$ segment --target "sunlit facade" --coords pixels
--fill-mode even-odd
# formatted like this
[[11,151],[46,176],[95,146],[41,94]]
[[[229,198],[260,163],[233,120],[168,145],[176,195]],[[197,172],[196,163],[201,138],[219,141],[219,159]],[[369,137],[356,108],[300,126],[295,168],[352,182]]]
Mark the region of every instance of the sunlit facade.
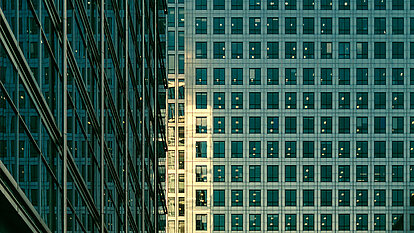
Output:
[[[167,162],[168,232],[307,232],[369,232],[414,231],[414,92],[412,88],[414,84],[414,1],[394,0],[195,0],[186,1],[170,0],[168,20],[168,77],[170,84],[167,112],[169,113],[167,131],[169,147]],[[180,113],[180,103],[185,110]]]
[[166,207],[164,186],[165,174],[164,162],[167,145],[165,139],[165,90],[167,83],[165,64],[165,24],[167,7],[164,0],[88,1],[56,0],[0,0],[0,213],[0,232],[165,232]]

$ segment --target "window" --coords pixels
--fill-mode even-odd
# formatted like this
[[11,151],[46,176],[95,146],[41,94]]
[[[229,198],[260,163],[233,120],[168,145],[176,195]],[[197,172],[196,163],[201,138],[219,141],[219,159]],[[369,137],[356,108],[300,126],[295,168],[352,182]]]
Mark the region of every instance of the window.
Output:
[[231,58],[234,59],[243,59],[243,42],[232,42],[231,45]]
[[196,190],[196,206],[207,206],[207,190]]
[[404,57],[404,42],[392,42],[392,59],[403,59]]
[[303,108],[306,109],[314,109],[314,93],[312,92],[304,92],[303,95]]
[[339,134],[349,134],[350,132],[350,118],[348,117],[339,117],[338,120],[338,128],[339,128],[338,130]]
[[223,0],[213,0],[213,10],[225,10],[225,1]]
[[400,35],[404,34],[404,18],[392,18],[392,34],[396,35]]
[[249,182],[261,182],[261,169],[260,165],[250,165],[249,168]]
[[366,42],[358,42],[356,43],[357,51],[357,59],[368,59],[368,43]]
[[267,9],[270,10],[278,10],[278,0],[267,0]]
[[400,134],[404,133],[404,117],[392,117],[392,133],[395,134]]
[[[356,34],[368,34],[368,18],[357,18],[356,21]],[[363,1],[365,0],[361,0],[359,1]],[[364,1],[367,2],[366,0]]]
[[332,10],[332,0],[321,0],[321,10]]
[[348,68],[339,68],[339,73],[338,77],[339,79],[338,84],[341,85],[350,85],[350,69]]
[[249,117],[249,133],[252,134],[260,134],[261,132],[261,118],[259,117]]
[[285,120],[285,133],[290,134],[295,134],[296,132],[296,117],[286,117]]
[[261,0],[249,0],[249,10],[260,10],[261,8]]
[[279,43],[277,42],[268,42],[267,45],[267,59],[279,59]]
[[225,156],[225,142],[223,141],[214,141],[213,144],[213,157],[216,158],[224,158]]
[[350,59],[350,43],[348,42],[339,42],[339,57],[337,58],[342,59]]
[[314,10],[314,4],[315,6],[314,0],[304,0],[303,3],[303,10]]
[[368,206],[368,190],[356,190],[356,206]]
[[223,165],[214,165],[213,168],[213,182],[224,182],[225,180],[225,166]]
[[175,27],[175,8],[173,7],[169,7],[168,10],[168,27]]
[[225,42],[214,42],[213,45],[213,58],[216,59],[225,59]]
[[321,200],[321,206],[332,206],[332,190],[321,190],[321,198],[320,196]]
[[205,68],[196,68],[196,76],[195,74],[196,81],[196,85],[207,85],[207,69]]
[[374,58],[377,59],[386,59],[386,42],[375,42],[374,45]]
[[207,93],[205,92],[197,92],[196,95],[196,109],[207,109]]
[[392,206],[402,206],[404,205],[404,201],[403,194],[404,190],[397,190],[393,189],[392,192]]
[[243,0],[231,0],[231,10],[243,10]]
[[241,68],[232,68],[231,71],[231,84],[234,85],[242,85],[243,83],[243,69]]
[[332,215],[330,214],[321,214],[321,230],[324,231],[331,231],[332,229]]
[[350,0],[339,0],[339,10],[350,10]]
[[261,83],[261,69],[259,68],[250,68],[249,71],[249,85],[260,85]]
[[213,95],[213,108],[216,109],[225,109],[225,93],[223,92],[214,92]]
[[386,34],[386,18],[382,18],[382,17],[380,18],[374,18],[374,34],[379,34],[377,35]]
[[402,92],[393,92],[392,95],[392,108],[395,109],[404,109],[404,93]]
[[267,108],[270,109],[278,109],[279,107],[279,93],[277,92],[268,92],[267,95]]
[[279,194],[278,190],[268,190],[267,193],[267,206],[278,206],[279,204]]
[[285,34],[296,34],[297,22],[295,17],[286,17],[285,20]]
[[231,144],[231,157],[234,158],[242,158],[243,156],[243,142],[241,141],[232,141]]
[[267,71],[267,76],[268,80],[267,81],[267,85],[278,85],[279,83],[279,69],[277,68],[268,68]]
[[207,10],[207,0],[195,0],[196,3],[194,4],[196,5],[195,9],[198,10]]
[[306,134],[313,134],[314,132],[314,117],[304,117],[303,120],[303,133]]
[[249,20],[249,34],[261,34],[261,18],[257,17],[250,17]]
[[296,190],[285,190],[285,206],[296,206]]
[[332,92],[321,92],[321,109],[332,109]]
[[374,0],[374,9],[377,10],[385,10],[386,8],[386,0]]
[[339,101],[338,105],[339,109],[349,109],[350,107],[350,93],[348,92],[339,92],[338,95],[338,103]]
[[384,68],[375,68],[374,71],[374,84],[377,85],[386,85],[386,69]]
[[213,133],[216,134],[224,134],[225,132],[225,117],[213,117]]
[[285,71],[285,84],[288,85],[296,85],[297,81],[296,70],[296,68],[286,68]]
[[359,231],[364,231],[368,230],[368,215],[366,214],[357,214],[356,217],[356,230]]
[[231,198],[232,206],[243,206],[243,190],[232,190],[231,193]]
[[196,143],[196,158],[206,158],[207,156],[207,142],[205,141],[199,141],[197,142]]
[[267,34],[279,34],[279,18],[277,17],[268,17],[267,20]]
[[314,166],[312,165],[304,165],[303,168],[303,181],[306,182],[314,182]]
[[267,230],[270,231],[278,231],[279,229],[279,215],[277,214],[268,214],[267,221],[268,225],[267,223]]
[[303,141],[303,158],[314,158],[314,142],[312,141]]
[[249,231],[260,231],[261,229],[261,215],[259,214],[250,214],[249,217]]
[[268,117],[267,120],[267,133],[270,134],[275,134],[279,133],[279,118],[277,117]]
[[207,166],[203,165],[197,165],[196,168],[196,182],[207,182]]
[[338,144],[338,157],[341,158],[349,158],[350,156],[350,142],[348,141],[339,141]]
[[225,206],[225,190],[213,190],[213,206]]
[[338,206],[350,206],[350,190],[338,190]]
[[249,190],[249,206],[253,207],[254,206],[261,206],[261,190]]
[[359,85],[368,85],[368,69],[366,68],[357,68],[356,71],[356,84]]
[[374,109],[385,109],[386,107],[386,93],[384,92],[375,92],[374,95]]
[[338,230],[347,231],[351,230],[350,229],[350,215],[348,214],[339,214],[338,217]]
[[350,182],[350,166],[348,165],[339,165],[338,168],[338,181],[341,182]]
[[314,34],[314,18],[308,17],[304,17],[303,20],[303,34]]
[[285,168],[285,182],[296,182],[296,166],[294,165],[286,165]]
[[356,9],[359,10],[368,10],[368,0],[357,0],[356,3],[357,4]]
[[303,45],[303,58],[306,59],[314,59],[314,42],[304,42]]
[[231,133],[234,134],[242,134],[243,132],[243,117],[231,117]]
[[342,35],[349,35],[350,33],[350,18],[340,18],[338,19],[339,27],[339,34]]
[[250,92],[249,95],[249,108],[252,109],[260,109],[261,107],[261,93],[259,92]]
[[[375,165],[374,168],[374,182],[386,182],[386,166],[384,165]],[[384,143],[384,148],[385,146],[385,141]]]
[[321,42],[321,59],[332,59],[332,42]]
[[232,109],[243,109],[243,93],[241,92],[232,92],[231,95],[232,96],[231,101]]
[[243,18],[241,17],[232,17],[231,20],[231,34],[243,34]]
[[385,206],[386,204],[386,190],[374,190],[374,206]]
[[321,133],[326,134],[331,134],[332,132],[332,118],[330,117],[321,117]]
[[268,141],[267,144],[267,157],[270,158],[278,158],[279,145],[278,141]]
[[234,231],[242,231],[243,229],[243,215],[241,214],[232,214],[231,217],[231,230]]
[[213,217],[213,230],[216,231],[225,231],[225,215],[223,214],[214,214]]
[[392,10],[404,10],[404,0],[392,0]]
[[404,180],[404,166],[402,165],[393,165],[392,168],[392,182],[403,182]]
[[303,190],[303,206],[314,206],[314,190]]
[[385,134],[386,132],[386,117],[374,117],[374,133],[377,134]]
[[296,10],[296,0],[285,0],[285,10]]
[[267,182],[278,182],[279,173],[279,169],[278,165],[268,165],[267,168]]
[[321,68],[321,85],[332,85],[332,69],[330,68]]
[[286,141],[285,144],[285,157],[288,158],[296,158],[296,141]]
[[356,120],[356,133],[361,134],[367,134],[368,132],[368,118],[366,117],[357,117]]
[[285,59],[296,59],[296,42],[285,42]]
[[175,50],[175,31],[168,31],[168,50]]
[[304,68],[303,71],[303,85],[314,85],[314,77],[315,75],[314,68]]
[[225,69],[223,68],[214,68],[213,71],[213,84],[216,85],[224,85],[225,83]]
[[356,181],[359,182],[368,182],[368,166],[366,165],[357,165],[356,168]]
[[207,43],[205,42],[196,42],[196,59],[206,59],[207,57]]
[[261,156],[261,141],[249,141],[249,157],[252,158],[260,158]]
[[326,34],[328,35],[332,34],[332,18],[321,18],[321,34]]
[[285,95],[285,108],[288,109],[296,109],[296,92],[286,92]]
[[296,231],[296,214],[285,214],[285,230],[288,231]]
[[243,180],[243,166],[241,165],[232,165],[231,168],[231,182],[242,182]]
[[332,182],[332,166],[330,165],[322,165],[321,168],[321,182]]
[[[196,230],[201,230],[206,231],[207,229],[207,214],[196,214]],[[201,0],[197,0],[199,1]]]
[[392,85],[404,85],[404,69],[402,68],[393,68],[392,71]]

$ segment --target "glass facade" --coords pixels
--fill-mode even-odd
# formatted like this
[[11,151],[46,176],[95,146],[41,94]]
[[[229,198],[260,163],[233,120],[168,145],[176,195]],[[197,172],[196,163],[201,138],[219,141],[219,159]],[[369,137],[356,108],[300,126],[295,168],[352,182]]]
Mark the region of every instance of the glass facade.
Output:
[[[154,232],[165,231],[166,205],[164,192],[166,143],[165,125],[165,89],[167,85],[166,68],[166,2],[162,0],[112,1],[32,0],[0,0],[0,199],[1,203],[0,231],[5,232]],[[182,41],[180,35],[177,40]]]
[[[229,231],[285,232],[322,231],[401,231],[406,232],[414,230],[414,216],[411,205],[414,183],[413,137],[414,97],[413,90],[414,78],[412,37],[414,33],[414,1],[391,0],[182,0],[170,0],[168,4],[173,13],[184,7],[184,17],[174,17],[171,22],[184,21],[183,27],[176,23],[169,25],[168,31],[184,32],[185,51],[169,51],[173,57],[184,53],[184,74],[175,73],[168,76],[175,95],[169,102],[175,104],[186,103],[183,122],[171,122],[171,144],[177,145],[173,162],[176,166],[168,172],[176,182],[180,174],[185,174],[185,187],[182,194],[173,189],[167,194],[175,207],[181,198],[185,198],[185,215],[180,216],[177,208],[174,216],[169,216],[168,232]],[[177,169],[177,151],[183,151],[185,170]],[[177,98],[179,84],[185,85],[185,100]],[[183,127],[185,144],[179,145],[179,127]]]

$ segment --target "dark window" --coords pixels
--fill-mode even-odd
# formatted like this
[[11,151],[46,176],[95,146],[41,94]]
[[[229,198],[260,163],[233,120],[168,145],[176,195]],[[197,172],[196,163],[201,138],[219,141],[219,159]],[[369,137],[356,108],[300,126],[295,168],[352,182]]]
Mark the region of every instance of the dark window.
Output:
[[321,165],[321,182],[332,182],[332,166],[330,165]]
[[332,190],[321,190],[321,198],[320,196],[321,200],[321,206],[332,206]]
[[267,20],[267,34],[279,34],[279,18],[277,17],[268,17]]
[[285,190],[285,206],[296,206],[296,190]]
[[314,85],[315,74],[314,69],[315,68],[304,68],[303,71],[303,85]]
[[216,158],[224,158],[225,156],[225,142],[223,141],[214,141],[213,144],[213,157]]

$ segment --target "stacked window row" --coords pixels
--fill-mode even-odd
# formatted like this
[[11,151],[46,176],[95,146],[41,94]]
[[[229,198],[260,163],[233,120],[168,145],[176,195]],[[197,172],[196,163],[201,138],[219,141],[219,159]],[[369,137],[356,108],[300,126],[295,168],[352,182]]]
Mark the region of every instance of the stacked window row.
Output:
[[[248,134],[261,134],[267,132],[267,134],[277,134],[282,131],[286,134],[298,134],[296,133],[312,134],[320,132],[322,134],[349,134],[353,133],[360,134],[383,134],[387,133],[398,134],[403,134],[408,131],[404,129],[404,117],[393,117],[387,122],[387,117],[384,116],[371,118],[367,116],[359,117],[320,117],[320,124],[318,128],[318,119],[314,117],[302,117],[302,124],[298,124],[298,120],[301,117],[286,116],[281,121],[285,123],[281,125],[279,123],[279,117],[273,116],[267,117],[267,122],[262,122],[262,117],[258,116],[252,116],[248,118]],[[231,127],[226,128],[226,117],[213,117],[213,123],[212,127],[209,131],[215,134],[226,134],[224,133],[240,134],[244,134],[244,128],[243,117],[231,117]],[[207,117],[196,117],[196,133],[206,134],[208,128],[207,121]],[[414,117],[410,117],[409,128],[409,133],[414,133]],[[333,130],[333,125],[337,125],[336,130]],[[262,129],[262,124],[266,128]],[[387,131],[387,124],[389,125]],[[352,126],[352,133],[351,130],[351,124]]]
[[[226,145],[225,141],[213,141],[213,145],[211,153],[213,158],[224,158],[228,157],[235,158],[263,158],[261,157],[273,158],[330,158],[403,158],[409,155],[409,158],[414,158],[414,141],[409,141],[407,152],[404,141],[395,141],[389,142],[385,141],[376,141],[370,142],[361,140],[353,142],[351,148],[351,141],[340,141],[336,142],[328,141],[320,141],[320,146],[315,145],[315,141],[303,141],[300,148],[298,141],[284,141],[284,150],[279,145],[279,141],[268,141],[262,146],[262,141],[248,141],[248,148],[244,149],[243,141],[231,141],[229,149],[226,149]],[[196,151],[195,158],[207,158],[207,141],[196,141],[195,147]],[[266,150],[263,148],[266,144]]]
[[[377,165],[373,166],[363,165],[349,166],[351,165],[338,165],[336,171],[333,170],[336,166],[328,165],[315,166],[313,165],[305,165],[298,167],[295,165],[286,165],[281,167],[285,170],[279,172],[279,165],[271,165],[263,166],[263,174],[262,171],[261,165],[248,165],[248,178],[244,181],[249,183],[260,182],[307,182],[343,182],[347,183],[352,182],[384,182],[391,181],[396,183],[399,182],[414,182],[414,166],[410,166],[407,172],[405,170],[404,165],[396,165],[388,166],[388,171],[386,165]],[[233,182],[244,182],[243,178],[244,176],[243,165],[231,165],[230,179],[227,180]],[[213,165],[213,182],[226,182],[226,173],[225,165]],[[195,169],[196,182],[207,182],[206,165],[197,165]],[[404,179],[404,174],[410,174],[409,178]],[[279,179],[279,174],[284,174],[284,178]],[[297,171],[298,169],[302,168],[302,171]],[[410,196],[413,196],[411,192]]]
[[[262,214],[245,214],[245,222],[243,214],[231,214],[229,221],[231,224],[226,227],[226,218],[225,214],[213,214],[212,225],[213,231],[225,231],[231,229],[231,231],[241,231],[245,230],[252,231],[278,231],[284,229],[284,231],[331,231],[335,230],[344,231],[366,231],[370,230],[377,231],[394,230],[392,231],[414,230],[414,214],[409,214],[409,226],[405,226],[404,219],[404,214],[398,212],[387,215],[382,213],[366,214],[367,213],[358,213],[350,215],[346,213],[337,215],[327,214],[313,215],[315,214],[303,214],[301,219],[299,219],[301,215],[293,214],[284,214],[284,219],[279,219],[279,214],[271,214],[263,215],[262,221]],[[196,230],[207,231],[207,214],[196,214]],[[368,220],[372,217],[372,221]],[[388,226],[386,225],[389,219]]]
[[[195,42],[195,59],[205,59],[209,58],[218,59],[226,59],[229,55],[233,59],[244,59],[244,51],[248,50],[248,59],[260,59],[264,58],[271,59],[277,59],[281,58],[288,59],[297,59],[298,56],[304,59],[331,59],[335,58],[342,59],[350,59],[355,57],[357,59],[385,59],[389,58],[396,59],[402,59],[407,58],[414,59],[414,42],[409,43],[409,55],[404,55],[405,49],[405,42],[396,42],[388,43],[388,56],[387,53],[387,42],[374,42],[369,44],[368,42],[356,42],[354,48],[351,48],[351,42],[340,42],[336,43],[330,42],[320,42],[320,48],[315,47],[315,42],[303,42],[303,49],[300,50],[302,54],[298,54],[298,42],[284,42],[284,56],[279,56],[279,42],[267,42],[267,47],[263,50],[261,42],[248,42],[248,47],[243,50],[243,42],[231,42],[231,54],[230,52],[226,54],[226,42],[212,42],[212,54],[208,56],[207,42]],[[320,50],[320,57],[316,56],[314,52]],[[261,51],[266,51],[266,57],[261,56],[264,52]],[[336,53],[332,54],[334,50]]]
[[[264,75],[261,68],[248,68],[248,85],[260,85],[264,84],[271,85],[321,85],[358,85],[362,86],[371,85],[379,85],[381,86],[389,84],[396,85],[414,85],[414,68],[409,69],[409,80],[405,72],[405,68],[394,68],[390,69],[382,68],[375,68],[370,70],[367,68],[358,68],[354,69],[346,68],[340,68],[336,69],[330,68],[321,68],[320,73],[316,73],[315,68],[305,68],[301,69],[293,68],[287,68],[279,70],[279,68],[271,68],[263,69]],[[245,84],[245,73],[243,68],[233,68],[226,74],[226,68],[213,68],[210,75],[207,68],[195,68],[195,85],[207,85],[211,83],[214,85],[225,85],[229,83],[232,85],[241,85]],[[284,79],[279,78],[284,76]]]
[[[407,9],[414,10],[414,0],[407,1],[407,7],[404,0],[392,0],[388,1],[382,0],[375,0],[371,1],[365,0],[358,0],[354,1],[348,0],[303,0],[301,5],[299,5],[297,0],[249,0],[248,3],[244,4],[245,0],[234,0],[230,1],[220,0],[195,0],[195,10],[206,10],[211,9],[217,11],[229,9],[237,11],[246,9],[251,10],[267,10],[271,11],[276,10],[334,10],[355,10],[367,10],[371,9],[378,10],[384,10],[388,9],[395,10],[404,10],[406,6]],[[386,3],[390,1],[390,5]]]
[[[379,17],[372,18],[364,17],[351,18],[349,17],[340,17],[336,18],[328,17],[321,17],[319,21],[318,18],[310,17],[297,18],[295,17],[283,17],[284,24],[280,22],[279,17],[267,17],[262,19],[261,17],[251,17],[247,18],[239,17],[231,17],[230,22],[224,17],[212,17],[212,32],[208,31],[208,17],[195,17],[195,34],[206,34],[210,33],[218,35],[229,33],[235,35],[247,33],[253,35],[265,33],[269,35],[283,33],[287,35],[298,34],[311,35],[315,34],[328,35],[336,34],[341,35],[351,35],[351,33],[358,35],[366,35],[370,34],[381,35],[389,34],[396,35],[402,35],[407,33],[414,34],[414,18],[392,17],[393,18]],[[409,27],[409,32],[405,32],[404,22],[410,22]],[[387,28],[387,23],[392,26]],[[351,25],[355,27],[351,30]]]

